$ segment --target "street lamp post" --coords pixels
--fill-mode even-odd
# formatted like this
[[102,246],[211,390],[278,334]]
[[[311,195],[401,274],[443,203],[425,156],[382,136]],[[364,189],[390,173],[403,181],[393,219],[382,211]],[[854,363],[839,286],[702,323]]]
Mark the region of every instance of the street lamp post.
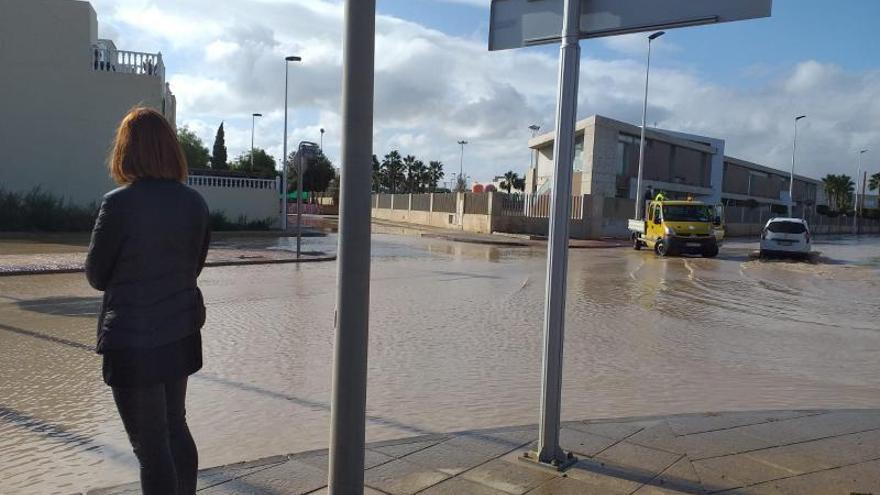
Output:
[[798,121],[806,117],[806,115],[801,115],[794,118],[794,134],[792,158],[791,165],[791,169],[789,189],[789,195],[788,216],[793,218],[793,211],[794,203],[793,190],[794,178],[795,162],[797,139],[797,127]]
[[853,207],[854,211],[853,218],[853,234],[858,234],[858,200],[859,184],[861,173],[861,161],[862,155],[869,151],[868,149],[861,149],[858,154],[858,167],[856,176],[855,181],[855,187],[853,195]]
[[[282,219],[281,226],[283,231],[286,232],[288,224],[288,162],[287,153],[288,133],[288,92],[289,70],[289,62],[298,62],[302,59],[297,56],[289,56],[285,58],[285,82],[284,105],[284,127],[283,146],[282,169]],[[298,177],[298,181],[301,181],[301,177]]]
[[646,125],[646,118],[648,99],[650,61],[652,42],[666,33],[663,31],[659,31],[648,36],[648,46],[646,70],[645,85],[645,92],[643,104],[643,110],[641,131],[637,183],[635,203],[635,219],[641,219],[642,213],[642,207],[644,202],[642,198],[642,183],[644,162]]
[[[461,147],[460,160],[460,168],[459,179],[464,176],[463,175],[463,160],[464,146],[469,142],[465,140],[461,140],[457,142]],[[465,185],[465,190],[466,188],[466,183]]]
[[252,173],[254,169],[254,144],[255,122],[255,118],[264,116],[260,113],[252,113],[252,130],[251,149],[251,153],[250,160],[251,162],[250,167]]
[[323,139],[325,131],[325,129],[324,128],[320,128],[320,148],[323,153]]
[[[537,149],[534,149],[531,156],[532,180],[533,188],[536,183],[537,179]],[[536,124],[529,125],[529,128],[532,132],[532,138],[536,137],[538,131],[540,130],[540,126]],[[534,190],[530,190],[530,193],[534,193]]]

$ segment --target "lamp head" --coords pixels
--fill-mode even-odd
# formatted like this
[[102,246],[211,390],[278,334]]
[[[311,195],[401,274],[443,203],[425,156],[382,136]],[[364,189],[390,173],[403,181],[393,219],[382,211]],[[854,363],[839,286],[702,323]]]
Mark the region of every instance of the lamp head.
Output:
[[264,115],[260,113],[253,113],[252,116],[255,117],[261,117]]
[[797,121],[801,119],[806,118],[806,115],[800,115],[795,118],[795,121]]
[[284,59],[288,62],[297,62],[301,61],[301,57],[297,56],[288,56]]
[[664,35],[665,33],[665,31],[659,31],[652,34],[648,37],[649,41],[652,41]]

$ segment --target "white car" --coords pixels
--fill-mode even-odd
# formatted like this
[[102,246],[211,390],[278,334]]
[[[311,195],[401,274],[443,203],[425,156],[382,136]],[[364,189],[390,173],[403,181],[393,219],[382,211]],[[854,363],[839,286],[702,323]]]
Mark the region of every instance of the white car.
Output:
[[801,218],[770,218],[761,233],[760,250],[760,256],[773,255],[808,255],[811,251],[811,236],[807,222]]

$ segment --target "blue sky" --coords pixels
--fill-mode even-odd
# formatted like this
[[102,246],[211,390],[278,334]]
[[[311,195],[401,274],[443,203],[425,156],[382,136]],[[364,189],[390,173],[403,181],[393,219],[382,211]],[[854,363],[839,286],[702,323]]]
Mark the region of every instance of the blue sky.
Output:
[[[880,145],[880,56],[872,43],[880,2],[873,0],[822,2],[815,0],[775,0],[772,18],[670,31],[655,44],[648,121],[663,127],[727,139],[727,154],[780,168],[787,168],[791,151],[791,117],[806,112],[798,148],[801,171],[814,176],[849,171],[855,149]],[[94,0],[103,36],[115,38],[123,49],[163,52],[172,86],[179,99],[179,123],[194,129],[210,145],[218,122],[225,121],[231,156],[246,150],[250,141],[250,112],[267,114],[257,125],[257,143],[275,156],[281,156],[283,67],[279,60],[291,53],[303,55],[303,63],[292,68],[290,140],[318,140],[318,128],[327,128],[325,148],[332,160],[338,156],[342,9],[340,0],[239,0],[219,4],[212,0]],[[482,182],[511,169],[523,174],[529,158],[527,125],[537,123],[550,130],[555,107],[557,48],[553,46],[489,53],[486,49],[489,0],[378,0],[375,151],[380,156],[392,149],[453,165],[459,162],[457,140],[467,138],[466,167],[470,176]],[[579,118],[599,113],[635,123],[639,121],[644,76],[645,34],[583,41]]]

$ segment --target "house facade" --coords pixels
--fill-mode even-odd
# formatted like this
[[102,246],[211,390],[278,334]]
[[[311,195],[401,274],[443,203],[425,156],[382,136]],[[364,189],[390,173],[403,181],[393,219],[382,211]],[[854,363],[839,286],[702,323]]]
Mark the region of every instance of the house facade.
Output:
[[36,187],[76,204],[89,204],[114,187],[108,176],[106,161],[118,124],[130,108],[139,105],[151,107],[161,112],[174,124],[176,115],[176,101],[165,79],[165,69],[161,54],[130,51],[118,48],[112,40],[99,39],[97,14],[88,2],[76,0],[0,0],[0,116],[0,187],[7,190],[26,192]]

